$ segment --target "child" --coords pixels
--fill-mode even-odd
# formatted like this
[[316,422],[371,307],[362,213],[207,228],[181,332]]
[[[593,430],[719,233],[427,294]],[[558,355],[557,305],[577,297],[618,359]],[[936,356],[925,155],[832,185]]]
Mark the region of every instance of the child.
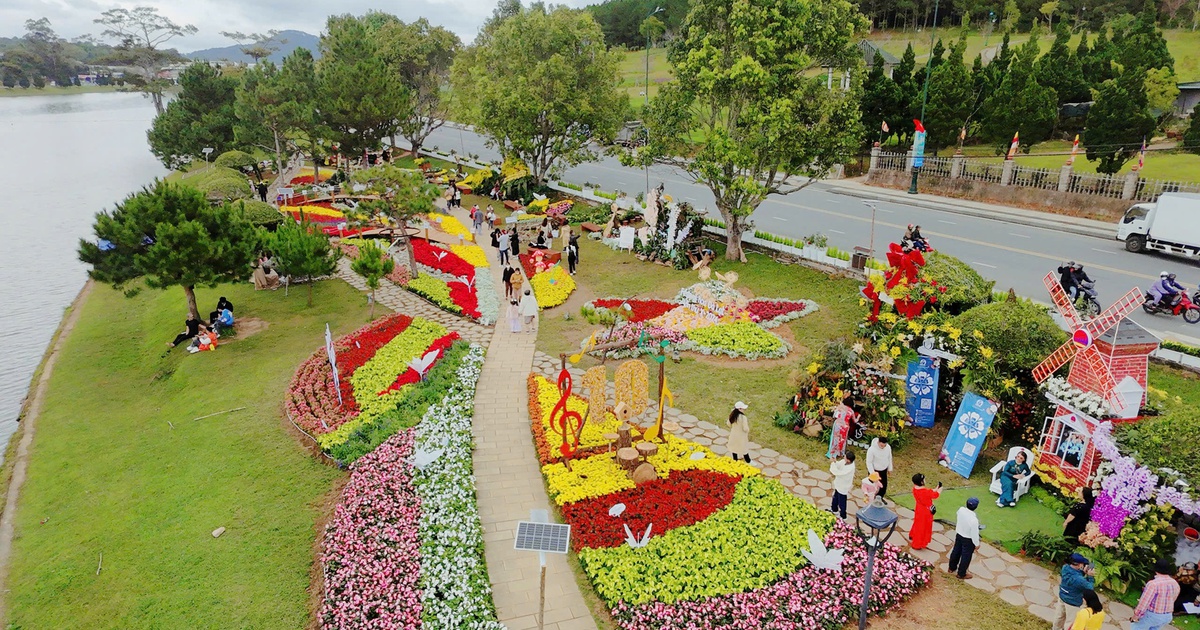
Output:
[[882,487],[881,478],[878,472],[871,472],[869,476],[862,481],[861,489],[864,495],[865,502],[868,506],[871,504]]
[[512,299],[508,308],[507,313],[510,325],[510,329],[512,333],[521,333],[521,326],[519,306],[518,300]]
[[851,451],[847,451],[838,459],[831,462],[829,470],[833,477],[833,496],[830,511],[839,514],[842,519],[846,519],[848,496],[852,489],[856,455]]

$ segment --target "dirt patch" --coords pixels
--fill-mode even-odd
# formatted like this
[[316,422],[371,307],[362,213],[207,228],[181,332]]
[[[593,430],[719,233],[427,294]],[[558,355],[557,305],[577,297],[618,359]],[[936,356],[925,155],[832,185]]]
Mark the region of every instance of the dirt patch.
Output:
[[270,324],[265,320],[252,317],[247,317],[236,320],[234,335],[221,337],[220,344],[234,343],[259,333],[267,329]]

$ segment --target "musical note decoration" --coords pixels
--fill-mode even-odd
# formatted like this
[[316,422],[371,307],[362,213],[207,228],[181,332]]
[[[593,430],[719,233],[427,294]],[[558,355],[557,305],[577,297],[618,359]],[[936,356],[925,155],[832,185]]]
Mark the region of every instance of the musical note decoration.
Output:
[[657,419],[655,425],[645,433],[644,439],[648,441],[655,441],[661,438],[666,404],[674,405],[673,395],[668,386],[664,374],[662,388],[659,400],[659,405]]
[[579,354],[570,355],[569,360],[572,364],[578,363],[584,355],[590,352],[596,345],[596,335],[594,332],[586,342],[581,350]]
[[579,413],[568,409],[567,405],[572,389],[572,378],[569,371],[564,368],[560,371],[557,383],[560,391],[560,398],[552,410],[549,422],[551,430],[557,435],[561,437],[560,453],[563,458],[570,458],[579,448],[579,438],[583,420]]

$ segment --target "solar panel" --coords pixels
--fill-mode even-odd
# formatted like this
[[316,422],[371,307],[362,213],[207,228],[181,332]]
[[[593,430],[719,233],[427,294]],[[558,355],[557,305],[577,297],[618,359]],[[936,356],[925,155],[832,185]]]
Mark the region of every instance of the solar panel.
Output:
[[514,549],[519,550],[545,552],[564,554],[568,551],[571,525],[539,522],[521,521],[518,525]]

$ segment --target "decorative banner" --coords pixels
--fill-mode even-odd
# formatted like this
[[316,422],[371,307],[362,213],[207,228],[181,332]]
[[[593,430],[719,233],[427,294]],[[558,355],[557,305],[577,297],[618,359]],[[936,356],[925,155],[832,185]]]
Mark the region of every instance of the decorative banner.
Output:
[[913,148],[913,167],[918,168],[923,167],[926,132],[921,121],[914,119],[915,130]]
[[970,477],[974,465],[985,441],[998,407],[996,403],[973,393],[966,393],[942,448],[941,458],[951,470],[966,478]]
[[1078,152],[1079,144],[1079,136],[1080,135],[1076,134],[1074,139],[1070,157],[1066,163],[1067,166],[1073,165]]
[[1017,153],[1019,146],[1019,131],[1015,132],[1008,152],[1005,159],[1008,160],[1013,160]]
[[906,410],[914,425],[923,428],[933,428],[935,416],[939,374],[939,370],[935,365],[934,359],[922,356],[916,361],[910,361],[908,365],[908,375],[906,381]]
[[[327,323],[325,334],[325,345],[329,362],[331,366],[334,383],[334,388],[338,395],[339,405],[343,404],[342,394],[340,387],[340,382],[336,360],[336,354],[329,326]],[[324,419],[322,423],[324,426]]]

